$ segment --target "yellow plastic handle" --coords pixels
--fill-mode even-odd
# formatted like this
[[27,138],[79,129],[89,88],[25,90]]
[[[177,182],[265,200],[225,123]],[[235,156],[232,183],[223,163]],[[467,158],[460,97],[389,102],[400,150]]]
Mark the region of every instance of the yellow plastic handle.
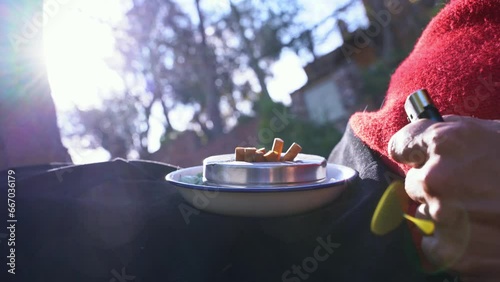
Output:
[[426,235],[432,235],[434,232],[435,228],[435,224],[433,221],[424,219],[420,219],[409,215],[407,214],[403,214],[403,217],[412,222]]
[[384,235],[394,230],[400,225],[404,218],[412,222],[426,235],[432,235],[435,229],[435,225],[433,221],[423,219],[419,219],[406,214],[408,206],[407,205],[409,198],[404,189],[404,183],[400,181],[395,181],[391,183],[382,196],[374,212],[371,223],[371,231],[375,234],[380,235]]

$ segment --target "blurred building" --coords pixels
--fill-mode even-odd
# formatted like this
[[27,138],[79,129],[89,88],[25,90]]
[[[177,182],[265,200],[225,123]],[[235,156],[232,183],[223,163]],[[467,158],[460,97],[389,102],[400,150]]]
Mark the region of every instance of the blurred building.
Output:
[[378,107],[377,102],[369,97],[384,96],[383,90],[364,88],[363,72],[378,64],[385,64],[393,68],[398,62],[398,56],[404,56],[410,51],[421,32],[432,16],[434,10],[434,1],[429,0],[423,1],[393,0],[363,0],[369,25],[350,32],[345,21],[338,20],[338,27],[343,39],[343,44],[328,54],[318,57],[304,67],[308,79],[305,85],[291,94],[292,101],[291,110],[293,114],[301,118],[313,121],[318,124],[331,123],[335,124],[339,129],[343,130],[350,115],[356,111]]
[[[308,79],[305,85],[291,94],[292,103],[291,108],[292,113],[299,117],[310,120],[318,124],[323,124],[328,122],[338,124],[339,128],[343,130],[349,116],[358,109],[360,98],[363,87],[361,72],[362,69],[368,67],[377,60],[376,47],[373,41],[369,41],[361,48],[355,47],[353,33],[346,33],[344,36],[344,44],[331,52],[316,59],[304,67]],[[342,21],[340,25],[342,31]]]

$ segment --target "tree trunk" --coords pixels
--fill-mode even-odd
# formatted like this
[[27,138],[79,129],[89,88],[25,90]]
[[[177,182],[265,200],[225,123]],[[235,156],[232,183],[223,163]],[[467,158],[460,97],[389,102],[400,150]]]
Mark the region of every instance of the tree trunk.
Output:
[[395,48],[395,36],[392,27],[395,24],[393,19],[387,24],[381,24],[374,16],[381,12],[389,13],[384,5],[384,1],[376,0],[363,0],[364,5],[367,12],[367,16],[371,23],[379,24],[382,28],[382,38],[380,54],[383,60],[387,62],[393,57]]
[[0,61],[0,85],[2,93],[0,95],[0,170],[12,167],[57,162],[72,162],[61,141],[54,104],[52,99],[46,71],[42,58],[42,25],[37,25],[35,15],[42,13],[43,5],[43,0],[34,1],[23,0],[11,2],[0,2],[0,9],[4,11],[22,11],[25,16],[21,16],[16,12],[5,15],[0,18],[0,26],[10,27],[9,32],[0,34],[1,40],[0,50],[2,54]]
[[252,69],[256,75],[260,85],[262,94],[264,99],[272,100],[269,93],[265,80],[266,76],[264,70],[260,68],[258,60],[256,57],[250,41],[245,35],[242,27],[240,21],[241,21],[241,17],[240,13],[235,5],[230,1],[231,11],[236,20],[237,26],[239,30],[238,31],[240,34],[244,46],[245,52],[249,57],[249,64]]
[[212,138],[222,133],[224,124],[221,115],[219,107],[220,99],[220,95],[215,84],[216,76],[215,70],[216,72],[214,57],[210,54],[210,50],[206,40],[204,21],[204,17],[200,7],[199,0],[195,0],[199,21],[198,29],[202,39],[201,43],[202,59],[204,84],[206,87],[206,104],[207,114],[213,125],[209,132],[209,138]]

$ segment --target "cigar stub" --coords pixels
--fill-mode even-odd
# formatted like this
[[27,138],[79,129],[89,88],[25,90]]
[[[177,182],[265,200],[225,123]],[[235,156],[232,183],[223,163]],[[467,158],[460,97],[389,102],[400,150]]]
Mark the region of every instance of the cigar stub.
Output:
[[236,147],[235,150],[235,160],[238,161],[244,161],[245,157],[245,148],[243,147]]
[[281,154],[283,150],[284,145],[284,141],[283,140],[279,138],[275,138],[273,143],[272,150],[273,151],[274,151],[279,155],[277,156],[281,156]]
[[297,155],[301,152],[302,148],[301,146],[294,142],[290,147],[282,158],[282,161],[293,161]]
[[259,148],[256,152],[256,153],[260,153],[264,154],[268,151],[263,147],[261,148]]
[[272,148],[269,152],[263,147],[258,149],[255,147],[235,147],[234,161],[255,162],[272,162],[289,161],[293,161],[301,151],[302,149],[300,145],[296,143],[292,144],[285,154],[283,154],[284,142],[281,138],[275,138],[273,144]]
[[244,161],[248,162],[252,162],[254,161],[254,157],[257,149],[254,147],[248,147],[244,149]]
[[264,156],[265,160],[268,162],[278,162],[280,159],[280,155],[275,151],[268,151]]
[[265,162],[266,160],[264,156],[265,152],[258,150],[257,150],[255,154],[255,162]]

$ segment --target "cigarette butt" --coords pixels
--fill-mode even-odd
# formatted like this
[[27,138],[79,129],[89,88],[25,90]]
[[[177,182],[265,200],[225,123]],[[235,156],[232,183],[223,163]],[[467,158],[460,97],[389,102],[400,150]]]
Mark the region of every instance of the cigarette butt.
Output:
[[245,157],[245,148],[241,147],[236,147],[235,150],[235,160],[238,161],[244,161]]
[[283,150],[284,142],[283,140],[279,138],[275,138],[273,144],[272,148],[271,150],[276,152],[279,155],[277,156],[281,156],[281,154]]
[[265,160],[268,162],[278,162],[280,158],[280,155],[275,151],[270,151],[265,154],[264,155]]
[[255,154],[255,162],[264,162],[267,160],[264,157],[264,155],[265,153],[259,150],[257,150]]
[[256,148],[254,147],[248,147],[244,149],[244,161],[249,162],[254,162],[255,158]]
[[282,161],[293,161],[297,155],[301,152],[302,149],[301,146],[294,142],[289,148],[285,154],[282,159]]
[[263,154],[265,154],[267,152],[265,148],[263,147],[261,148],[260,148],[255,152],[259,153],[259,152]]

